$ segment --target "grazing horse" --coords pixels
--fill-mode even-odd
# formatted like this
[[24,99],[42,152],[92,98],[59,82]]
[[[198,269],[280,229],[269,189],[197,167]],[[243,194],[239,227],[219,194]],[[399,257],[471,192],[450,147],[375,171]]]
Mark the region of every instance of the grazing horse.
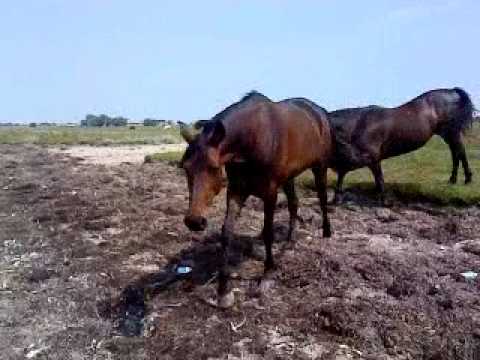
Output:
[[384,194],[384,184],[381,160],[407,153],[422,147],[433,135],[439,135],[449,146],[451,153],[453,164],[450,183],[456,183],[459,163],[461,161],[463,166],[466,184],[472,181],[472,173],[469,167],[462,136],[463,131],[472,124],[474,107],[469,95],[461,88],[431,90],[396,108],[387,108],[375,106],[337,110],[329,113],[329,119],[335,140],[335,152],[331,167],[336,170],[338,177],[335,191],[334,204],[341,199],[343,180],[347,172],[366,166],[371,170],[374,176],[377,190],[383,204]]
[[264,225],[262,233],[266,249],[265,274],[274,269],[274,261],[272,256],[273,226],[274,211],[276,206],[278,189],[282,187],[287,197],[290,219],[289,224],[288,239],[292,244],[297,217],[298,200],[294,189],[294,178],[306,169],[312,169],[323,215],[323,237],[329,237],[331,233],[327,210],[326,178],[328,165],[333,153],[333,142],[325,110],[302,98],[289,99],[278,102],[274,102],[258,92],[251,92],[209,120],[196,125],[203,130],[198,136],[192,136],[184,127],[181,134],[189,144],[180,164],[185,170],[188,182],[189,194],[189,208],[184,220],[187,227],[193,231],[203,231],[207,224],[205,215],[208,205],[224,186],[225,172],[228,180],[227,193],[227,209],[221,236],[222,250],[219,273],[218,294],[218,306],[226,308],[233,305],[233,296],[228,287],[228,248],[233,235],[234,225],[247,198],[252,195],[262,199],[264,203]]

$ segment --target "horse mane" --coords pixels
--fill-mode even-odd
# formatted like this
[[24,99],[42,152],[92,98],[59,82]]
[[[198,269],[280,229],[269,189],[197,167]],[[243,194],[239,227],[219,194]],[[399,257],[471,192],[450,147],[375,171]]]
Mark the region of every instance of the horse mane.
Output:
[[214,116],[211,120],[212,122],[221,121],[225,119],[229,115],[233,112],[238,110],[242,107],[251,102],[255,101],[259,101],[272,102],[269,98],[256,90],[252,90],[244,95],[240,100],[232,104]]
[[339,109],[332,111],[328,112],[329,115],[336,117],[341,117],[346,116],[350,117],[356,114],[359,115],[371,110],[378,110],[383,109],[383,107],[376,105],[368,105],[368,106]]
[[402,106],[424,99],[435,93],[451,94],[454,93],[459,97],[455,110],[450,113],[449,126],[452,130],[463,132],[471,128],[474,120],[473,115],[475,108],[470,95],[463,89],[458,87],[452,88],[442,88],[430,90],[425,92],[404,104]]

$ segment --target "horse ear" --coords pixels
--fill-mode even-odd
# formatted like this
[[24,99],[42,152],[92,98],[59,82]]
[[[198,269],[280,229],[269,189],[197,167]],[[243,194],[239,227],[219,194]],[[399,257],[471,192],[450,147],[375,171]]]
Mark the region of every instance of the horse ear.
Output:
[[188,125],[179,122],[180,129],[180,133],[181,135],[188,144],[189,144],[193,141],[195,137]]
[[208,145],[213,146],[211,147],[216,147],[222,142],[226,135],[226,131],[224,126],[222,122],[220,121],[216,121],[213,129],[208,141]]
[[199,120],[195,122],[193,126],[195,130],[200,130],[209,124],[212,120]]

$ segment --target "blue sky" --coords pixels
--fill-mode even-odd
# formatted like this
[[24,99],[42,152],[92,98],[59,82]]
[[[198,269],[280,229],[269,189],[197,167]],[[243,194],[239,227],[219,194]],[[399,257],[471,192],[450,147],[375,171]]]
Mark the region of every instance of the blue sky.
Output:
[[370,104],[397,105],[431,88],[461,86],[471,93],[476,103],[480,104],[480,27],[479,22],[480,4],[479,0],[379,1],[310,1],[304,0],[182,1],[44,0],[4,1],[0,2],[0,121],[78,121],[87,113],[104,113],[138,119],[149,117],[189,121],[212,116],[251,89],[256,89],[275,99],[298,96],[308,97],[329,109]]

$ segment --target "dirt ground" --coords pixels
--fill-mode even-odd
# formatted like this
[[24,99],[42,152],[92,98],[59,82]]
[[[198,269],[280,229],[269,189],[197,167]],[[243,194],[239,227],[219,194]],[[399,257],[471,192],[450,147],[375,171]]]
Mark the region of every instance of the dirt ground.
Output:
[[[236,288],[236,306],[223,312],[204,301],[214,294],[219,231],[224,214],[224,195],[219,196],[212,211],[207,232],[196,236],[183,226],[183,215],[188,205],[185,179],[180,169],[164,164],[127,163],[109,166],[90,163],[69,155],[50,152],[42,147],[1,145],[0,155],[0,359],[402,359],[480,359],[480,280],[467,280],[461,273],[480,270],[480,207],[440,208],[427,204],[394,202],[389,209],[378,208],[363,194],[349,194],[350,201],[330,213],[334,235],[331,239],[320,238],[320,214],[316,199],[311,193],[302,193],[300,214],[305,221],[300,225],[294,251],[284,248],[288,215],[285,200],[280,200],[276,217],[276,239],[274,253],[279,268],[268,292],[260,296],[257,284],[263,270],[261,241],[257,240],[263,218],[261,201],[250,200],[237,227],[238,234],[231,260],[235,270],[233,284]],[[194,270],[188,275],[176,275],[178,264],[191,266]]]
[[146,155],[159,152],[180,151],[184,150],[186,144],[164,144],[162,145],[129,145],[107,146],[95,146],[83,145],[67,146],[59,148],[50,148],[50,152],[56,152],[69,155],[74,157],[81,158],[86,162],[99,165],[118,165],[122,163],[142,163]]

